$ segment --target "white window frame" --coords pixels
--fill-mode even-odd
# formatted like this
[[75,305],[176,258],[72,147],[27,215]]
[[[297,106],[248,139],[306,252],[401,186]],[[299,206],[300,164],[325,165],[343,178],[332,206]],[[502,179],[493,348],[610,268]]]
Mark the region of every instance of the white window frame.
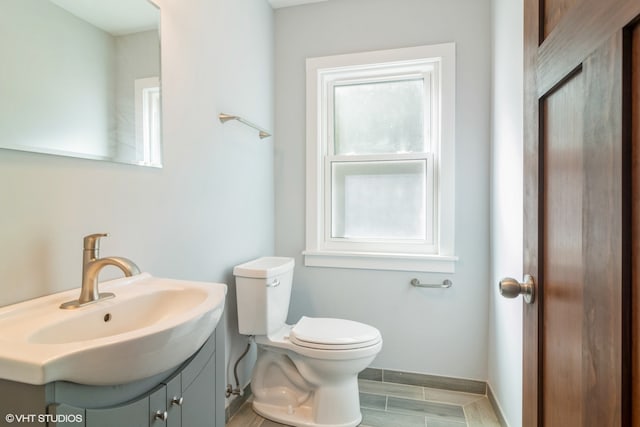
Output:
[[[456,258],[454,251],[455,192],[455,43],[441,44],[307,59],[307,116],[306,249],[303,253],[306,266],[454,273]],[[431,81],[430,90],[435,91],[433,109],[431,144],[426,153],[385,155],[384,160],[423,159],[427,166],[427,191],[433,190],[433,207],[431,241],[414,244],[403,241],[396,242],[341,239],[331,239],[331,195],[330,186],[331,162],[341,160],[355,161],[380,159],[377,155],[342,156],[333,154],[332,133],[333,125],[328,106],[332,96],[334,84],[347,81],[390,80],[389,76],[405,79],[414,76],[427,76]]]
[[135,113],[136,162],[140,165],[162,167],[161,150],[161,128],[160,120],[161,115],[160,88],[160,81],[159,77],[151,77],[147,78],[135,79],[134,83]]

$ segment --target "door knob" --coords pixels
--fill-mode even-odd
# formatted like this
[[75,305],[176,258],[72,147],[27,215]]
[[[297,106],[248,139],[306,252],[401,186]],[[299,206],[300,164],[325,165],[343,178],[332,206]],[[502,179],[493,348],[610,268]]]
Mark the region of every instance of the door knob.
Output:
[[535,301],[535,283],[531,275],[526,274],[524,278],[524,282],[521,283],[512,278],[504,278],[499,283],[500,294],[507,298],[514,298],[522,294],[526,303],[531,304]]

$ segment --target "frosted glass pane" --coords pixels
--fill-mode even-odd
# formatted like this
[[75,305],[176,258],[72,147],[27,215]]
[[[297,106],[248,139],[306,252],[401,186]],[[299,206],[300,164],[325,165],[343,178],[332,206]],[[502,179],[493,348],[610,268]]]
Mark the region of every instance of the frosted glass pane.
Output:
[[426,160],[412,161],[356,162],[333,162],[332,167],[332,237],[340,238],[402,239],[417,239],[422,240],[426,239]]
[[335,85],[334,90],[334,154],[371,154],[425,151],[424,132],[424,83],[422,79],[347,85]]

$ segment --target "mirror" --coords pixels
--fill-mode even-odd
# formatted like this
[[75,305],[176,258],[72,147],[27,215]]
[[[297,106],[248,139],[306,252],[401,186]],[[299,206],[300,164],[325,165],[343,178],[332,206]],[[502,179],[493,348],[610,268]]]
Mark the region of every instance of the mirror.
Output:
[[0,148],[28,151],[157,167],[161,167],[161,133],[159,9],[148,0],[0,0],[0,55],[2,62],[0,69]]

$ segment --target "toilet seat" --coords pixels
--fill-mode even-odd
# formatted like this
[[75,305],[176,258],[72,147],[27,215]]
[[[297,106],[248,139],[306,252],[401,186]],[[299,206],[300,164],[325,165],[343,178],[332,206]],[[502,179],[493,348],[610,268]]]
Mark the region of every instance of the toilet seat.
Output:
[[311,318],[303,316],[293,327],[290,331],[289,336],[289,341],[295,345],[308,348],[326,350],[345,350],[369,347],[378,344],[381,340],[380,332],[376,328],[362,323],[344,319],[326,318]]

